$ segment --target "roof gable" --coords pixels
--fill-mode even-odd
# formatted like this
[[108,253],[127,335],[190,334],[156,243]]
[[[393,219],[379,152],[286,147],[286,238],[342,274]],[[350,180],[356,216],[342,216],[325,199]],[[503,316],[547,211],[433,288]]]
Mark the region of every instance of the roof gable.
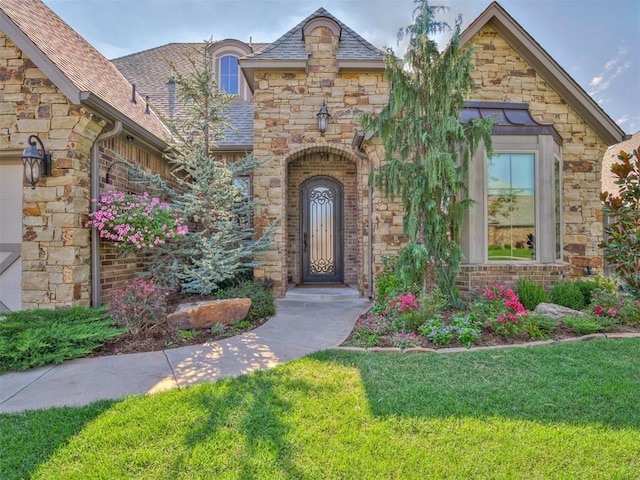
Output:
[[124,122],[127,128],[158,145],[162,144],[169,132],[161,121],[153,112],[147,113],[144,100],[137,94],[136,103],[132,102],[132,87],[117,68],[44,4],[39,0],[0,0],[0,27],[16,45],[67,97],[74,104],[84,103],[88,106]]
[[577,83],[495,0],[461,33],[461,45],[465,45],[487,24],[497,31],[512,48],[519,53],[560,96],[564,101],[572,107],[591,128],[608,144],[620,142],[625,136],[624,132],[606,113]]
[[[309,57],[305,42],[306,26],[313,28],[320,25],[328,26],[333,30],[337,30],[339,40],[336,54],[337,66],[339,70],[359,71],[364,70],[384,70],[385,66],[384,61],[385,53],[367,41],[323,8],[320,8],[315,12],[262,50],[239,59],[240,66],[249,86],[253,90],[253,76],[255,69],[298,70],[306,70]],[[331,28],[332,24],[338,28]]]
[[338,24],[341,29],[340,40],[338,51],[336,56],[338,60],[359,60],[384,61],[384,52],[367,41],[323,8],[320,8],[261,51],[243,58],[248,59],[281,60],[305,60],[309,57],[305,47],[304,36],[304,29],[305,25],[315,19],[322,18],[327,18]]

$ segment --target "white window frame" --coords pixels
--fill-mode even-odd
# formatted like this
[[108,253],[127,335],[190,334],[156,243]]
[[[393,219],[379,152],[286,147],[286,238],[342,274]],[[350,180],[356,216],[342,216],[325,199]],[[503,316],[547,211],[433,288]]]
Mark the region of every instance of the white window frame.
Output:
[[[238,58],[235,54],[231,53],[224,53],[219,57],[218,64],[219,66],[218,83],[221,89],[228,93],[232,95],[241,95],[241,74],[240,67],[238,63]],[[224,59],[230,57],[236,59],[236,64],[237,68],[236,73],[237,77],[236,88],[237,92],[233,93],[228,92],[223,86],[223,79],[224,71],[223,73],[222,63]]]

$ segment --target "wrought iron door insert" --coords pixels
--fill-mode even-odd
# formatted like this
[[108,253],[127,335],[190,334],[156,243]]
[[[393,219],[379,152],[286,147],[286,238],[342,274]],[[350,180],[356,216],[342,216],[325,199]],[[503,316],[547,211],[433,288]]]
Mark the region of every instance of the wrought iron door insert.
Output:
[[343,281],[342,249],[342,188],[340,183],[329,177],[315,177],[306,181],[301,188],[301,217],[302,282],[307,283],[330,283]]

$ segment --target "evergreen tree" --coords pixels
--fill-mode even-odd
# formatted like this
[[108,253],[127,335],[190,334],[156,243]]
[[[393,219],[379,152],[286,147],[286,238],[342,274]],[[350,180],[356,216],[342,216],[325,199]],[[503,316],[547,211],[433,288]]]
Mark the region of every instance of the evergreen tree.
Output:
[[371,182],[383,191],[387,198],[401,197],[404,210],[403,226],[410,243],[399,252],[397,272],[404,284],[424,285],[425,274],[430,267],[438,285],[447,295],[452,304],[458,303],[455,281],[460,272],[460,265],[463,253],[459,243],[464,214],[473,201],[464,198],[468,161],[483,140],[489,151],[491,144],[490,133],[493,124],[487,120],[472,120],[463,125],[460,119],[460,112],[465,98],[474,86],[470,73],[473,67],[472,49],[459,50],[461,16],[457,18],[449,44],[443,52],[439,52],[436,43],[430,36],[450,30],[449,25],[435,20],[435,15],[446,7],[430,6],[426,0],[416,0],[413,24],[399,31],[398,39],[408,38],[408,46],[403,62],[399,62],[391,50],[386,58],[386,77],[390,83],[390,96],[388,105],[377,115],[364,115],[363,128],[378,132],[385,149],[386,161],[374,171]]
[[224,114],[233,97],[217,87],[215,72],[207,52],[210,43],[206,43],[199,60],[188,57],[192,70],[189,74],[182,74],[172,65],[177,92],[177,98],[184,110],[169,123],[174,138],[165,156],[173,166],[171,179],[168,183],[154,175],[153,180],[189,226],[189,232],[175,242],[158,245],[150,257],[149,273],[163,283],[184,293],[209,294],[222,283],[237,276],[253,267],[255,252],[268,246],[268,231],[259,239],[255,240],[251,220],[254,204],[248,197],[247,184],[242,182],[256,165],[250,155],[238,162],[229,162],[211,155],[211,149],[222,139],[225,128],[229,128]]

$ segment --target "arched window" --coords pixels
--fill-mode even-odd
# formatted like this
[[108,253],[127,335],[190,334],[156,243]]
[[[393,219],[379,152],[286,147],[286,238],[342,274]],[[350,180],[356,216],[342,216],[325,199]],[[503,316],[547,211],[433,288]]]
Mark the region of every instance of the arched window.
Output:
[[237,57],[230,55],[220,58],[220,88],[230,94],[239,94],[239,70]]

